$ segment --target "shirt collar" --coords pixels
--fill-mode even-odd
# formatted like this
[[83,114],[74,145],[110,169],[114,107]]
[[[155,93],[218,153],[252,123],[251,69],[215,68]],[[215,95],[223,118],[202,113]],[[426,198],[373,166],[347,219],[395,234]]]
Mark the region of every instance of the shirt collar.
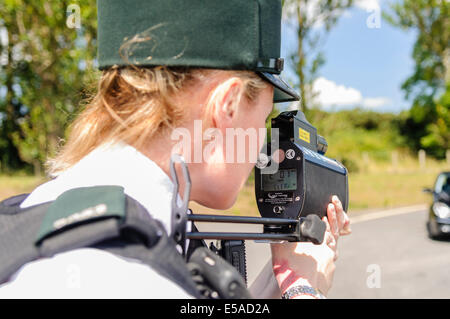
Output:
[[170,235],[171,223],[171,205],[173,190],[173,183],[169,177],[157,164],[130,145],[120,142],[113,144],[106,144],[95,149],[73,166],[62,173],[54,179],[38,187],[24,202],[21,207],[25,208],[37,204],[54,200],[60,195],[69,189],[102,185],[119,185],[123,187],[125,193],[139,202],[149,211],[152,217],[161,221],[166,230]]

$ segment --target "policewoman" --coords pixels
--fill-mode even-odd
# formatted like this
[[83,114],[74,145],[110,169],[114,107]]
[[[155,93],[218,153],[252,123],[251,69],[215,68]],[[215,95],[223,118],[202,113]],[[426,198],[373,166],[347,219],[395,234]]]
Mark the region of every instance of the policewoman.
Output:
[[[0,297],[163,298],[194,298],[199,297],[184,260],[171,241],[171,203],[174,184],[170,176],[170,161],[172,150],[177,142],[172,137],[173,131],[180,128],[194,136],[195,123],[203,123],[202,130],[213,129],[225,136],[228,128],[253,129],[263,128],[274,103],[298,100],[298,95],[279,77],[284,65],[280,53],[281,1],[277,0],[98,0],[98,63],[102,73],[96,94],[71,125],[68,139],[55,157],[47,161],[48,173],[52,179],[36,188],[31,194],[12,198],[0,204],[0,255],[2,262],[0,269]],[[327,231],[323,245],[316,246],[309,243],[272,244],[272,260],[264,269],[250,289],[251,296],[262,298],[320,298],[327,293],[331,285],[337,255],[336,246],[338,236],[349,232],[349,221],[338,198],[334,198],[327,211]],[[192,137],[190,144],[179,152],[188,160],[193,152],[187,148],[208,148],[209,160],[191,160],[188,165],[192,183],[190,200],[214,209],[227,209],[231,207],[254,165],[251,161],[239,163],[226,161],[226,146],[219,143],[212,145]]]

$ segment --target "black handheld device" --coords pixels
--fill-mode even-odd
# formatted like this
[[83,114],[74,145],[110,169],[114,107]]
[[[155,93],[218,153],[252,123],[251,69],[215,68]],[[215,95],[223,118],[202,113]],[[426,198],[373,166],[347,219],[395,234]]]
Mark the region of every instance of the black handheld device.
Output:
[[[178,194],[178,180],[174,166],[176,161],[182,165],[185,183],[185,195],[181,206],[176,205],[176,200],[173,201],[173,215],[172,232],[177,240],[183,248],[185,239],[255,240],[282,241],[310,241],[316,244],[322,243],[326,228],[321,219],[326,213],[328,205],[331,201],[333,195],[338,195],[346,211],[348,207],[348,172],[344,165],[335,160],[325,156],[328,146],[326,140],[318,134],[316,128],[308,122],[301,111],[281,112],[277,117],[272,120],[271,142],[267,144],[266,151],[261,153],[258,162],[255,167],[255,193],[258,207],[261,217],[230,216],[218,215],[186,214],[189,198],[190,180],[186,163],[178,156],[172,156],[171,171],[175,182],[174,191],[174,199]],[[264,226],[264,233],[204,232],[192,232],[184,234],[186,221],[199,222],[229,223],[259,224]]]
[[[318,134],[316,128],[309,123],[301,111],[283,112],[272,120],[272,129],[271,142],[266,145],[265,152],[261,153],[255,168],[255,193],[258,207],[261,217],[193,214],[187,209],[191,184],[187,166],[180,156],[173,156],[171,163],[172,180],[174,181],[174,192],[172,206],[172,231],[173,237],[180,247],[180,252],[185,253],[185,239],[192,240],[216,239],[221,240],[221,249],[210,249],[228,261],[242,277],[246,278],[246,269],[244,240],[285,241],[297,242],[308,241],[320,245],[323,241],[327,225],[320,219],[327,213],[327,207],[333,195],[338,195],[346,211],[348,207],[348,172],[344,165],[325,156],[328,146],[326,140]],[[186,232],[186,221],[197,222],[258,224],[263,226],[263,233],[218,232]],[[177,205],[178,192],[179,186],[174,163],[181,163],[185,184],[182,205]],[[218,275],[217,271],[209,271],[208,276]],[[210,282],[220,278],[209,278]]]
[[266,148],[267,152],[260,155],[260,159],[255,167],[255,192],[258,208],[262,217],[296,219],[314,214],[321,218],[326,215],[327,207],[333,195],[337,195],[341,201],[345,211],[348,206],[348,183],[347,170],[341,163],[325,156],[328,146],[326,140],[318,134],[316,128],[309,123],[301,111],[293,111],[282,113],[272,120],[272,141],[274,137],[274,129],[278,129],[278,136],[279,144],[276,149],[271,149],[274,143],[269,143]]

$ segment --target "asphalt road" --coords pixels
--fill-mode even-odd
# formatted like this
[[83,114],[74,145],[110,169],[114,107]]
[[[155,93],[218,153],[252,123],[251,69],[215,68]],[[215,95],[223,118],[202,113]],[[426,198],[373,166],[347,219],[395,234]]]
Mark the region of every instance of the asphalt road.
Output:
[[[350,236],[339,238],[339,257],[335,274],[333,286],[329,293],[328,298],[450,298],[450,241],[435,241],[428,238],[426,232],[425,223],[427,215],[425,210],[378,218],[357,222],[352,227],[353,232]],[[247,241],[248,280],[250,285],[270,258],[269,244]],[[199,229],[205,231],[256,231],[261,230],[258,226],[221,224],[223,225],[198,224]]]
[[333,287],[330,291],[329,298],[450,298],[450,241],[435,241],[428,238],[425,225],[428,212],[422,211],[365,221],[353,225],[351,236],[341,238],[339,244],[340,255],[336,265],[337,267]]

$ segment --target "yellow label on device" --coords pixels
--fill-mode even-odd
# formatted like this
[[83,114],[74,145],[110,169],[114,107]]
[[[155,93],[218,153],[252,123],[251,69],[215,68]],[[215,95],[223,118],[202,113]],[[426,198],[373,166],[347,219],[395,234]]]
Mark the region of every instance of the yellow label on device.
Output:
[[307,131],[301,128],[299,128],[299,138],[304,141],[308,143],[310,143],[310,133]]

